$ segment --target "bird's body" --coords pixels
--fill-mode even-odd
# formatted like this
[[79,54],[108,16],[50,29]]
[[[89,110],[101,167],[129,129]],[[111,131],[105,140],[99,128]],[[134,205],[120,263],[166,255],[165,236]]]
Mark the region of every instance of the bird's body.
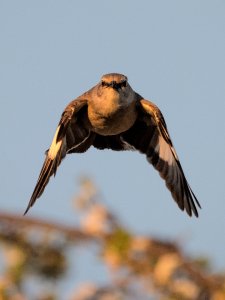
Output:
[[161,176],[165,181],[179,207],[187,212],[191,217],[192,212],[198,217],[196,205],[200,206],[185,177],[177,155],[173,146],[163,117],[157,106],[151,102],[144,99],[131,88],[127,80],[127,77],[121,74],[113,73],[102,76],[100,83],[74,100],[65,108],[50,147],[46,154],[46,158],[43,166],[36,186],[25,213],[26,213],[36,200],[41,195],[51,176],[56,174],[56,170],[60,163],[67,153],[78,153],[85,152],[91,145],[98,149],[127,150],[138,150],[146,155],[147,159],[159,172]]

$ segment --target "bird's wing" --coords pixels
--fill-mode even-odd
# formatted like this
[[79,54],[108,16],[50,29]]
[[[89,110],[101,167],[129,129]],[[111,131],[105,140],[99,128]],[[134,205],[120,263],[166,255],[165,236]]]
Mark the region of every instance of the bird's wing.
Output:
[[54,136],[52,143],[50,147],[46,152],[46,157],[42,168],[36,185],[28,205],[24,214],[26,214],[31,206],[33,205],[36,199],[40,197],[51,176],[56,174],[57,169],[62,160],[66,155],[66,153],[73,152],[83,152],[87,150],[90,146],[89,142],[91,135],[90,131],[82,124],[83,120],[83,115],[86,112],[87,100],[78,98],[70,103],[65,109],[62,115]]
[[168,188],[181,210],[185,209],[189,216],[192,216],[192,211],[197,218],[198,216],[198,212],[196,206],[201,207],[195,195],[189,185],[186,179],[176,152],[171,141],[164,118],[158,107],[149,101],[142,99],[140,102],[140,111],[138,119],[132,128],[123,135],[124,140],[146,155],[148,160],[154,167],[165,181]]

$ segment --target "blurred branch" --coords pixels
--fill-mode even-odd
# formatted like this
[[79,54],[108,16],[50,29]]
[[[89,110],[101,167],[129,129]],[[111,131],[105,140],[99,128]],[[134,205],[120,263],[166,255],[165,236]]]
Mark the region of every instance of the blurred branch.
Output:
[[62,234],[67,238],[70,240],[76,241],[78,240],[82,242],[83,241],[88,240],[92,238],[92,236],[86,233],[79,229],[77,229],[71,226],[67,226],[63,224],[58,223],[44,220],[39,218],[29,217],[20,216],[16,214],[7,213],[7,212],[0,211],[0,227],[3,228],[15,228],[13,229],[19,228],[20,230],[25,229],[37,229],[58,232]]
[[[79,243],[94,243],[98,246],[96,256],[100,256],[112,275],[111,280],[108,285],[103,286],[89,285],[75,291],[75,295],[70,298],[76,300],[131,299],[149,299],[148,295],[163,300],[189,300],[200,299],[225,300],[225,274],[213,274],[209,272],[207,260],[187,257],[180,246],[176,243],[149,237],[144,237],[135,235],[124,227],[113,213],[103,205],[99,203],[99,194],[92,181],[84,178],[81,183],[81,190],[74,200],[81,216],[80,226],[77,228],[58,223],[31,217],[24,217],[0,211],[0,243],[7,248],[5,255],[6,267],[4,273],[0,273],[0,299],[11,299],[10,296],[1,298],[1,294],[11,295],[13,291],[21,295],[25,293],[24,284],[31,273],[47,280],[59,280],[65,273],[68,268],[66,249],[70,245],[75,246]],[[56,299],[56,296],[50,294],[47,298],[38,299]],[[1,282],[1,276],[5,281]]]

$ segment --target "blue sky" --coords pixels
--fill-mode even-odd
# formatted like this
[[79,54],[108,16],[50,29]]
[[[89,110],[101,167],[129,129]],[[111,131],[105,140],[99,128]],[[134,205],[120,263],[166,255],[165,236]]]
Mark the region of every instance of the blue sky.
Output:
[[137,152],[117,153],[110,151],[99,151],[92,149],[81,155],[69,155],[62,163],[55,179],[51,180],[44,193],[29,213],[32,216],[39,216],[72,224],[76,223],[76,216],[72,208],[71,199],[78,190],[78,178],[82,175],[89,175],[101,190],[105,204],[118,214],[124,224],[137,233],[157,235],[182,241],[186,252],[198,255],[205,254],[211,257],[217,269],[225,268],[225,185],[224,181],[225,125],[224,117],[225,107],[225,2],[221,0],[157,1],[144,0],[140,1],[117,0],[111,1],[96,0],[68,1],[0,1],[0,35],[1,39],[0,56],[0,125],[1,131],[0,208],[12,212],[23,213],[34,187],[44,159],[44,152],[49,146],[61,114],[67,103],[97,83],[104,73],[117,72],[127,75],[131,86],[146,99],[150,99],[158,105],[164,114],[171,136],[189,182],[203,208],[200,212],[200,219],[190,218],[179,210],[158,174],[147,162],[144,156]]

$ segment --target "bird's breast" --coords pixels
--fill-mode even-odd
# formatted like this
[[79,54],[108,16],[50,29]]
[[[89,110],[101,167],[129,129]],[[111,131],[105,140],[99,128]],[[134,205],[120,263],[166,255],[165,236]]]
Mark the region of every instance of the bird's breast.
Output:
[[118,105],[115,107],[112,106],[107,109],[105,106],[104,109],[96,109],[96,107],[93,109],[90,105],[88,108],[88,118],[93,131],[99,134],[104,135],[115,135],[128,130],[134,123],[137,117],[137,114],[135,102],[126,107],[121,107]]

